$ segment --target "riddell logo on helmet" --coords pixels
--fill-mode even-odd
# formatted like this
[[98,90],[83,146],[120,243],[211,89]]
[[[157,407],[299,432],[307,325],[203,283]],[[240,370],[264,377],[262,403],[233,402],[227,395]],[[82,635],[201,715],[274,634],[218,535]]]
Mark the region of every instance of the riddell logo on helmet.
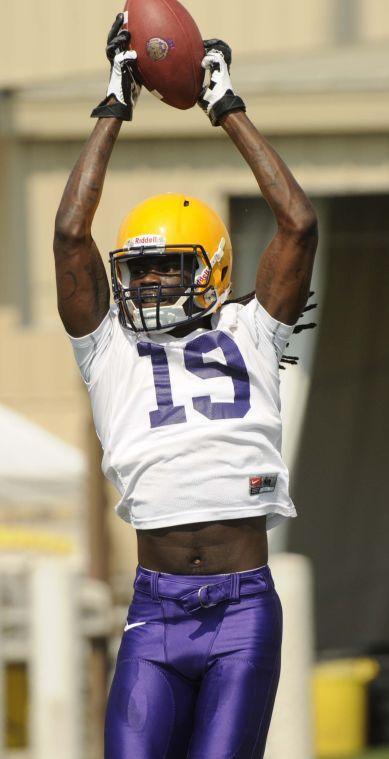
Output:
[[154,247],[165,247],[166,243],[166,238],[160,235],[156,235],[144,234],[129,239],[126,244],[126,247],[130,248],[135,247],[151,246]]
[[196,279],[196,286],[201,286],[199,287],[206,285],[208,281],[210,273],[211,273],[209,268],[207,267],[206,267],[201,274],[200,273]]

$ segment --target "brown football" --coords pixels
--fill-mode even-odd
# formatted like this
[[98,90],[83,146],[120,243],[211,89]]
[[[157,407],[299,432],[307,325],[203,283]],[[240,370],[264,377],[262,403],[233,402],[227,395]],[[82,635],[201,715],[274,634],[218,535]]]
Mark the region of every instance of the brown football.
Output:
[[205,53],[201,34],[194,20],[184,6],[177,0],[127,0],[124,11],[128,13],[128,23],[124,25],[131,32],[131,47],[138,53],[137,68],[139,77],[147,89],[167,104],[180,109],[188,109],[195,105],[199,97],[205,72],[200,65]]

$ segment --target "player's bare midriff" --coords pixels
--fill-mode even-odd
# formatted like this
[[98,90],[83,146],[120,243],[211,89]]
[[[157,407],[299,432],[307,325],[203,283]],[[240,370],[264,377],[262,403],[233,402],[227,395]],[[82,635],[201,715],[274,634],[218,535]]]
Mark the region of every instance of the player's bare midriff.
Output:
[[268,555],[266,524],[266,516],[241,519],[180,525],[153,530],[137,530],[138,548],[138,560],[140,565],[150,570],[175,574],[192,575],[228,573],[253,569],[267,563]]

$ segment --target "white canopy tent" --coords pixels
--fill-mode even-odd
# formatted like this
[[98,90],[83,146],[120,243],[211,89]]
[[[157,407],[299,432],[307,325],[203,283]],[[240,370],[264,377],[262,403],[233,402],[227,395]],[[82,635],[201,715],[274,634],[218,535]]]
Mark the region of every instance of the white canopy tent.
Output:
[[0,468],[0,504],[25,503],[45,505],[58,501],[70,500],[79,497],[86,473],[86,457],[80,450],[68,444],[10,409],[0,405],[0,435],[1,445]]

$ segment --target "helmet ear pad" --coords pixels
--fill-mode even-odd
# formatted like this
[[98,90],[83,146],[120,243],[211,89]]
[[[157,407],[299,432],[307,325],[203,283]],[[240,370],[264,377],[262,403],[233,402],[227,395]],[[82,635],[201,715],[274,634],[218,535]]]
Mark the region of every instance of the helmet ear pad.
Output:
[[231,290],[232,255],[230,250],[226,249],[226,242],[225,238],[221,238],[216,250],[207,252],[211,265],[210,269],[204,261],[200,261],[201,268],[201,272],[198,278],[205,280],[206,273],[209,273],[209,287],[204,294],[196,297],[195,302],[198,307],[202,309],[209,308],[210,304],[216,300],[218,304],[216,310],[227,298]]

